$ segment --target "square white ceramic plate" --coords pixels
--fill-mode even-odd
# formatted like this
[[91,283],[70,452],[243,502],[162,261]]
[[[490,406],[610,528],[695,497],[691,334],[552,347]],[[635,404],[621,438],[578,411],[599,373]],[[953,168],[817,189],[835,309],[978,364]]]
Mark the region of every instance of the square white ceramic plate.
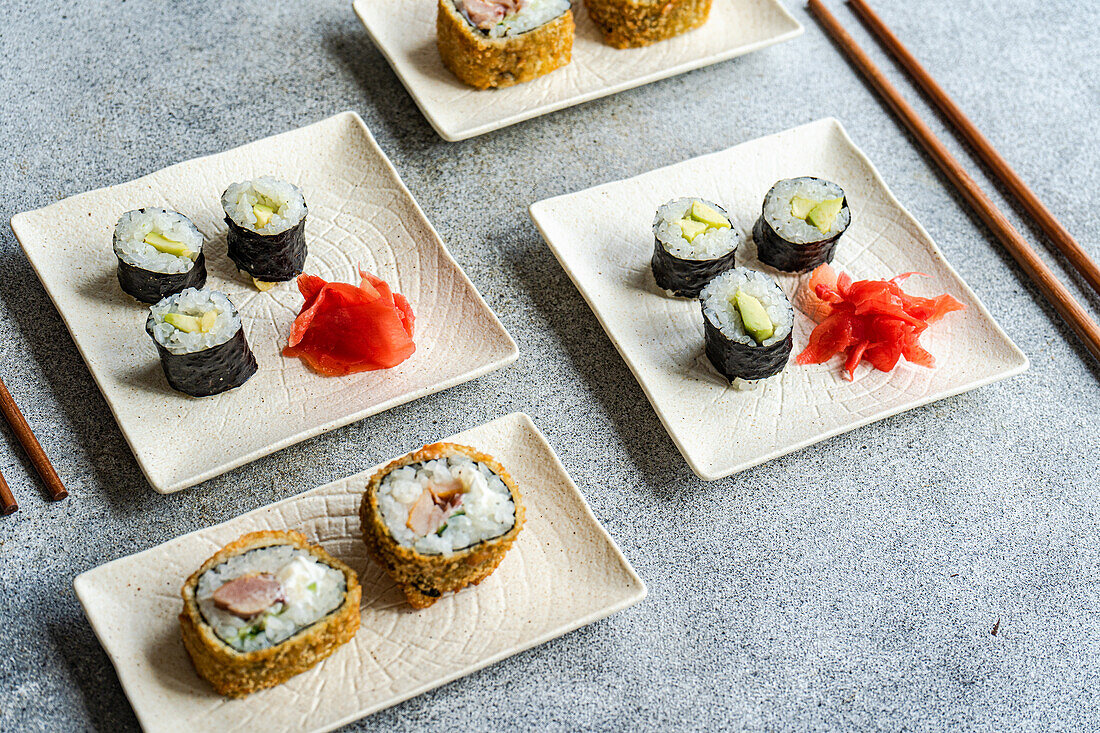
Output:
[[[475,446],[499,459],[519,484],[527,511],[525,526],[500,567],[482,584],[445,596],[426,611],[412,610],[395,584],[366,557],[357,512],[367,479],[380,466],[83,573],[73,584],[93,628],[111,660],[141,724],[146,731],[325,731],[395,704],[635,604],[646,596],[645,586],[593,514],[541,433],[526,415],[515,413],[446,440]],[[363,588],[360,630],[355,638],[322,664],[284,684],[239,700],[223,699],[195,674],[182,644],[177,616],[182,609],[179,586],[206,558],[243,533],[267,529],[297,529],[357,571]]]
[[571,64],[542,77],[508,88],[479,91],[460,83],[442,64],[436,45],[436,0],[354,0],[354,10],[431,125],[445,140],[456,141],[479,135],[541,115],[729,59],[799,36],[804,29],[778,0],[715,0],[707,23],[699,29],[651,46],[637,49],[616,49],[603,43],[580,0],[573,0],[576,30]]
[[[64,321],[151,485],[162,494],[180,490],[297,442],[401,404],[475,378],[516,360],[518,348],[449,253],[358,115],[349,111],[315,124],[211,156],[177,164],[134,181],[82,194],[12,218],[12,229]],[[302,188],[309,208],[306,231],[309,254],[304,270],[330,280],[357,281],[357,264],[375,273],[409,298],[415,314],[415,355],[394,369],[336,377],[320,377],[298,360],[280,355],[303,299],[292,281],[260,294],[225,255],[225,224],[219,196],[229,184],[265,174],[287,179]],[[124,294],[117,283],[111,233],[121,213],[145,206],[165,207],[189,216],[206,238],[208,286],[225,292],[239,309],[260,371],[241,388],[212,398],[194,399],[170,389],[163,376],[155,347],[144,328],[148,307]]]
[[[529,209],[534,222],[627,363],[689,466],[703,479],[714,480],[888,416],[1022,372],[1029,363],[938,250],[926,231],[897,201],[868,159],[857,149],[837,120],[827,119],[628,179],[536,203]],[[784,372],[754,391],[737,391],[717,374],[703,352],[703,324],[698,302],[666,297],[653,281],[649,265],[654,243],[651,227],[655,210],[666,201],[685,196],[701,196],[725,207],[737,226],[750,233],[768,189],[778,180],[810,174],[834,181],[844,187],[854,217],[832,263],[858,279],[880,279],[915,270],[931,277],[906,280],[905,290],[921,296],[948,292],[968,306],[965,312],[952,314],[926,331],[921,342],[937,358],[938,366],[930,370],[903,362],[889,374],[861,365],[852,383],[841,378],[838,357],[828,364],[801,367],[793,359],[806,345],[814,323],[796,310],[793,358]],[[752,242],[738,253],[738,264],[768,272],[790,296],[807,277],[783,274],[757,263]]]

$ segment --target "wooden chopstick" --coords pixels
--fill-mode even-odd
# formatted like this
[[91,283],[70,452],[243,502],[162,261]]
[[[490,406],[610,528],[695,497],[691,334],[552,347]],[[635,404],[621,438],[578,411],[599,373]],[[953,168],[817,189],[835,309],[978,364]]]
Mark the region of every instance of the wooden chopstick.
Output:
[[0,410],[26,452],[33,465],[46,486],[52,500],[60,500],[67,497],[68,493],[27,422],[0,378]]
[[808,7],[837,45],[877,92],[989,228],[1093,355],[1100,361],[1100,328],[1073,296],[945,147],[928,126],[842,26],[821,0],[809,0]]
[[18,504],[9,486],[1,473],[0,475],[0,515],[5,516],[13,513],[18,510]]
[[865,0],[848,0],[849,4],[868,29],[908,74],[912,80],[970,147],[996,180],[1011,194],[1096,292],[1100,294],[1100,268],[987,139],[976,127],[948,94],[932,77]]

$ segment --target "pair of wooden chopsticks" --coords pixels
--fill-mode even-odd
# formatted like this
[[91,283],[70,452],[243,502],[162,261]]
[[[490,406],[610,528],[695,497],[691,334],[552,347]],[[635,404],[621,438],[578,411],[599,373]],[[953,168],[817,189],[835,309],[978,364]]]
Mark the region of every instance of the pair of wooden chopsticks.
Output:
[[[1100,361],[1100,328],[1062,283],[948,150],[820,0],[809,0],[808,8],[851,62],[862,74],[980,217],[1094,356]],[[959,108],[864,0],[848,0],[849,4],[875,37],[906,71],[921,90],[987,166],[992,175],[1020,204],[1096,292],[1100,294],[1100,269]]]
[[[0,380],[0,411],[20,442],[38,473],[45,484],[52,500],[60,500],[67,497],[68,493],[31,429],[2,380]],[[0,515],[9,515],[18,510],[18,505],[6,481],[0,474]]]

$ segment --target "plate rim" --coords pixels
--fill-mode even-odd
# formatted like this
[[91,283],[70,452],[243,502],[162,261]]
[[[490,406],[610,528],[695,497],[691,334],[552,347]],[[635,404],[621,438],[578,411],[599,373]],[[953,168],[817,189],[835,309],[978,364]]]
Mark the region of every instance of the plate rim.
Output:
[[457,125],[451,126],[445,124],[428,108],[427,103],[397,63],[391,49],[378,37],[365,16],[365,7],[370,0],[352,0],[353,10],[374,45],[382,54],[386,61],[429,124],[445,142],[459,142],[578,105],[739,57],[797,38],[805,32],[804,25],[778,0],[766,0],[792,27],[786,32],[752,43],[737,47],[706,57],[698,58],[632,79],[547,104],[541,104],[510,116],[472,126]]
[[[176,162],[149,172],[136,178],[77,193],[38,208],[16,213],[10,218],[9,225],[43,289],[47,294],[112,415],[147,482],[156,493],[164,495],[178,492],[212,479],[289,447],[402,405],[479,378],[515,362],[520,354],[518,344],[450,251],[393,164],[358,113],[349,109],[307,124],[241,143],[220,151]],[[205,162],[253,143],[339,120],[352,122],[382,163],[384,168],[421,218],[440,250],[442,259],[451,263],[461,279],[469,287],[473,297],[497,326],[507,345],[507,353],[503,357],[489,361],[473,370],[357,412],[324,423],[307,431],[296,433],[203,471],[171,481],[154,478],[146,459],[138,449],[127,430],[123,429],[117,406],[109,396],[84,347],[73,333],[69,318],[58,304],[54,293],[43,277],[43,269],[48,267],[48,263],[38,261],[34,245],[27,242],[34,239],[30,218],[85,194],[107,191],[118,186],[127,185],[181,164]]]
[[[449,441],[464,433],[510,423],[524,430],[536,440],[547,453],[568,488],[580,501],[583,512],[629,581],[631,586],[621,599],[545,632],[523,643],[484,658],[451,674],[415,688],[411,691],[372,706],[321,727],[309,729],[316,732],[330,731],[406,701],[516,655],[582,628],[638,604],[648,596],[648,588],[605,526],[594,513],[584,493],[576,483],[545,435],[527,413],[516,410],[441,440]],[[262,505],[214,525],[198,528],[137,552],[119,557],[78,574],[72,581],[74,590],[86,618],[101,648],[110,660],[125,695],[143,730],[153,730],[134,704],[118,658],[106,644],[100,627],[107,627],[108,621],[104,618],[97,623],[92,617],[100,615],[94,600],[96,576],[118,564],[151,555],[162,548],[197,534],[217,531],[247,516],[271,511],[277,507],[302,500],[335,485],[368,473],[386,464],[385,459],[376,465],[320,485],[269,504]]]
[[[954,268],[924,226],[897,198],[877,167],[854,141],[840,121],[835,116],[827,116],[801,125],[747,140],[725,148],[689,158],[627,177],[537,201],[528,207],[528,213],[544,241],[596,317],[601,327],[633,375],[675,446],[695,475],[708,482],[721,480],[780,457],[905,412],[1024,373],[1031,367],[1029,358],[1010,337],[970,286]],[[623,347],[611,332],[603,315],[595,306],[589,292],[581,285],[561,249],[554,244],[547,231],[553,205],[571,197],[627,182],[639,177],[708,157],[722,155],[736,148],[781,135],[813,128],[822,128],[839,135],[840,139],[870,171],[874,183],[886,193],[887,198],[916,228],[919,235],[925,239],[930,253],[941,262],[972,299],[980,313],[1016,359],[1011,365],[1001,372],[955,387],[930,393],[906,405],[892,408],[823,432],[805,440],[787,444],[745,461],[733,462],[731,470],[700,461],[691,455],[644,379],[640,376],[638,365],[623,351]]]

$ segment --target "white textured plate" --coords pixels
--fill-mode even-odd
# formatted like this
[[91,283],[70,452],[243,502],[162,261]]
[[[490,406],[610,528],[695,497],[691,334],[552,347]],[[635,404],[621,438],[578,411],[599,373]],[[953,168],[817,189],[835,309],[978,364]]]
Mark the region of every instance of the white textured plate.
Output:
[[[539,202],[530,207],[531,217],[634,374],[689,466],[703,479],[714,480],[888,416],[1022,372],[1029,363],[938,250],[926,231],[898,202],[867,158],[856,148],[837,120],[827,119],[621,181]],[[737,226],[750,233],[767,191],[777,180],[811,174],[835,181],[845,188],[854,221],[840,243],[834,264],[859,279],[880,279],[915,270],[931,277],[906,280],[905,290],[922,296],[947,292],[968,305],[965,312],[952,314],[926,331],[921,343],[937,358],[937,368],[927,369],[903,362],[890,374],[861,365],[852,383],[841,378],[838,358],[825,365],[801,367],[793,360],[806,345],[814,322],[796,310],[792,361],[783,373],[755,391],[736,391],[715,372],[704,354],[702,318],[698,302],[665,297],[653,281],[649,265],[653,249],[652,218],[659,205],[681,196],[701,196],[725,207]],[[785,275],[758,263],[751,243],[738,253],[738,264],[769,272],[790,296],[807,276]]]
[[576,31],[571,64],[542,77],[509,88],[479,91],[460,83],[442,64],[436,45],[436,0],[354,0],[354,10],[431,125],[445,140],[456,141],[479,135],[541,115],[729,59],[799,36],[804,29],[778,0],[715,0],[705,26],[672,39],[640,49],[616,49],[603,43],[599,33],[589,19],[582,0],[573,0]]
[[[452,257],[357,114],[349,111],[315,124],[211,156],[180,163],[131,182],[83,194],[13,217],[11,225],[27,256],[62,317],[151,485],[162,494],[180,490],[297,442],[495,370],[517,358],[517,347]],[[267,173],[294,182],[303,190],[309,209],[306,232],[309,254],[304,270],[329,280],[357,281],[356,265],[372,271],[410,299],[415,315],[416,354],[396,368],[335,378],[320,377],[299,361],[280,354],[303,300],[293,282],[259,294],[225,255],[225,225],[219,197],[228,184]],[[114,225],[123,212],[145,206],[167,207],[188,215],[207,239],[208,286],[226,292],[239,309],[260,371],[242,388],[214,397],[197,400],[171,390],[163,377],[155,346],[143,328],[149,309],[120,291],[111,241]]]
[[[541,433],[525,414],[515,413],[446,440],[475,446],[499,459],[520,485],[527,511],[525,526],[500,567],[482,584],[445,596],[426,611],[411,610],[397,586],[367,558],[359,533],[358,506],[367,480],[377,467],[78,575],[73,584],[89,620],[115,668],[143,728],[148,731],[325,731],[395,704],[635,604],[645,597],[645,586],[593,514]],[[177,616],[183,608],[179,590],[185,578],[209,556],[243,533],[267,529],[298,529],[357,571],[363,588],[360,630],[354,639],[322,664],[284,684],[239,700],[223,699],[195,674],[182,644]]]

